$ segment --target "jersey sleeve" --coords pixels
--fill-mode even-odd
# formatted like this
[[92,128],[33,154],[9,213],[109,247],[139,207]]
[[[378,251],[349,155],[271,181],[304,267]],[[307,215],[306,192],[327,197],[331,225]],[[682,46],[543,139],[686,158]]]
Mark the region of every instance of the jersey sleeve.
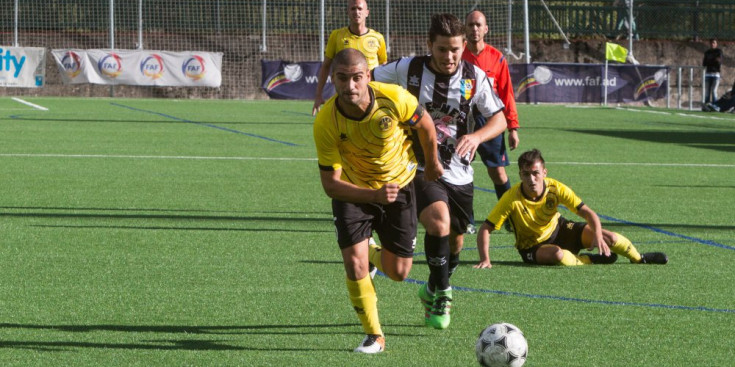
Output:
[[513,199],[513,195],[509,194],[510,190],[500,198],[487,217],[486,222],[493,226],[493,230],[499,230],[503,227],[501,226],[510,215],[512,209]]
[[514,94],[507,61],[503,56],[499,62],[499,66],[495,81],[496,83],[498,95],[505,106],[504,111],[504,115],[506,119],[508,129],[515,129],[519,128],[518,116],[516,107]]
[[584,204],[581,199],[575,194],[573,190],[564,184],[560,182],[556,181],[555,185],[557,186],[558,190],[559,203],[565,206],[571,211],[577,215],[579,208]]
[[478,89],[474,97],[475,99],[477,108],[482,115],[487,118],[492,116],[502,110],[505,106],[496,93],[494,92],[489,80],[484,72],[480,68],[474,67],[477,69],[478,75],[482,75],[478,79]]
[[406,84],[401,82],[406,78],[404,76],[402,79],[400,69],[401,63],[404,59],[403,58],[398,60],[379,66],[373,69],[371,73],[372,80],[384,83],[397,84],[405,88]]
[[384,37],[383,38],[381,34],[381,37],[379,37],[379,48],[377,53],[378,61],[379,65],[384,65],[387,61],[387,52],[386,43]]
[[339,36],[339,30],[333,30],[330,35],[325,49],[325,57],[331,59],[335,57],[337,50],[337,44]]
[[333,126],[334,124],[330,123],[329,119],[331,109],[324,106],[318,113],[313,126],[313,132],[315,144],[317,152],[318,163],[320,170],[327,170],[331,171],[341,169],[342,163],[337,144],[337,134]]

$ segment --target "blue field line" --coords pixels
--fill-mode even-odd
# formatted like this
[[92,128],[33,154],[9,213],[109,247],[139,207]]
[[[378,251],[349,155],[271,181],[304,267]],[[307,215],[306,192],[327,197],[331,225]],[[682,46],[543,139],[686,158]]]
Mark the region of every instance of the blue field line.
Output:
[[110,102],[111,105],[139,112],[143,112],[160,116],[177,121],[184,122],[217,129],[225,131],[248,136],[268,141],[286,145],[291,146],[298,146],[298,144],[282,141],[262,136],[244,132],[207,123],[198,122],[162,113],[154,111],[142,109],[130,106],[119,104],[114,102]]
[[[663,234],[668,236],[675,237],[702,244],[729,250],[735,250],[735,246],[730,246],[712,241],[684,235],[668,231],[651,226],[624,220],[604,215],[597,213],[600,218],[607,220],[647,229],[657,233]],[[475,186],[474,189],[485,192],[495,193],[495,190],[488,189]],[[561,206],[559,207],[568,210],[566,207]]]

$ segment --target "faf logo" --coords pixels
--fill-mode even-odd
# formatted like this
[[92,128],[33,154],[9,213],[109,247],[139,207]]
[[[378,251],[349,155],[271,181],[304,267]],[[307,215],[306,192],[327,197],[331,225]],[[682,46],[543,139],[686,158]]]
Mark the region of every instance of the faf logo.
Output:
[[518,89],[515,94],[519,95],[528,89],[538,85],[542,85],[547,84],[551,81],[553,77],[553,73],[548,67],[544,66],[537,66],[532,74],[526,76],[519,84]]
[[182,67],[182,71],[185,76],[193,81],[197,81],[203,78],[206,74],[205,66],[205,62],[202,57],[197,55],[193,55],[183,63]]
[[122,72],[122,61],[119,55],[115,53],[109,53],[98,61],[98,69],[100,73],[112,79],[114,79],[119,76]]
[[140,72],[145,76],[153,80],[158,79],[163,76],[164,70],[164,64],[163,60],[161,56],[157,54],[151,54],[143,60],[140,65]]
[[68,77],[73,79],[81,73],[82,69],[81,63],[82,63],[80,56],[76,53],[72,51],[67,51],[61,61],[62,66],[64,69],[64,71]]

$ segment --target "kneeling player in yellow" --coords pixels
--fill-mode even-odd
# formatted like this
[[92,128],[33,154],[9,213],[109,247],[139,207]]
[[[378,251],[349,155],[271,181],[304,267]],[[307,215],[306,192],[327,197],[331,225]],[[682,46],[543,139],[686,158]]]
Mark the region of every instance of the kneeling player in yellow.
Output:
[[[333,61],[332,79],[337,94],[328,100],[317,114],[313,129],[322,186],[326,194],[331,198],[338,243],[341,250],[349,296],[366,335],[355,351],[363,353],[376,353],[384,351],[385,341],[378,317],[376,291],[368,271],[370,262],[394,281],[402,281],[407,277],[412,265],[417,227],[416,203],[413,182],[418,166],[412,146],[411,134],[418,134],[426,161],[423,174],[430,180],[436,180],[442,175],[443,169],[438,159],[436,133],[432,120],[414,96],[399,86],[370,82],[370,75],[366,58],[361,52],[353,49],[346,49],[337,53]],[[373,231],[378,234],[383,248],[368,245],[368,241]]]
[[[560,265],[569,266],[591,264],[606,264],[615,262],[618,255],[626,257],[633,263],[665,264],[669,261],[665,253],[655,252],[640,254],[630,240],[620,234],[603,229],[596,213],[586,205],[582,201],[569,187],[554,179],[548,178],[544,160],[540,151],[533,149],[522,154],[518,159],[519,173],[521,181],[504,194],[490,213],[478,232],[477,241],[480,262],[474,268],[491,268],[489,253],[490,233],[501,228],[505,220],[510,220],[516,236],[515,245],[525,263],[544,265]],[[563,205],[576,214],[585,219],[586,223],[576,223],[565,219],[558,211],[558,205]],[[598,254],[579,254],[581,249],[598,249]]]

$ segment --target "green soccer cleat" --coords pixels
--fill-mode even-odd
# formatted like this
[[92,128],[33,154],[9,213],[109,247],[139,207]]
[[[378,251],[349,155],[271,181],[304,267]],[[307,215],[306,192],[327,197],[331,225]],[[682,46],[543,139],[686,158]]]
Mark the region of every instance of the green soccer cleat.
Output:
[[429,295],[428,288],[428,283],[424,283],[420,288],[418,294],[424,309],[424,317],[425,325],[429,326],[429,320],[430,314],[432,310],[434,302],[434,295]]
[[438,291],[435,293],[434,302],[429,317],[428,324],[435,329],[446,329],[450,323],[450,312],[452,304],[452,290],[450,289],[443,291]]

